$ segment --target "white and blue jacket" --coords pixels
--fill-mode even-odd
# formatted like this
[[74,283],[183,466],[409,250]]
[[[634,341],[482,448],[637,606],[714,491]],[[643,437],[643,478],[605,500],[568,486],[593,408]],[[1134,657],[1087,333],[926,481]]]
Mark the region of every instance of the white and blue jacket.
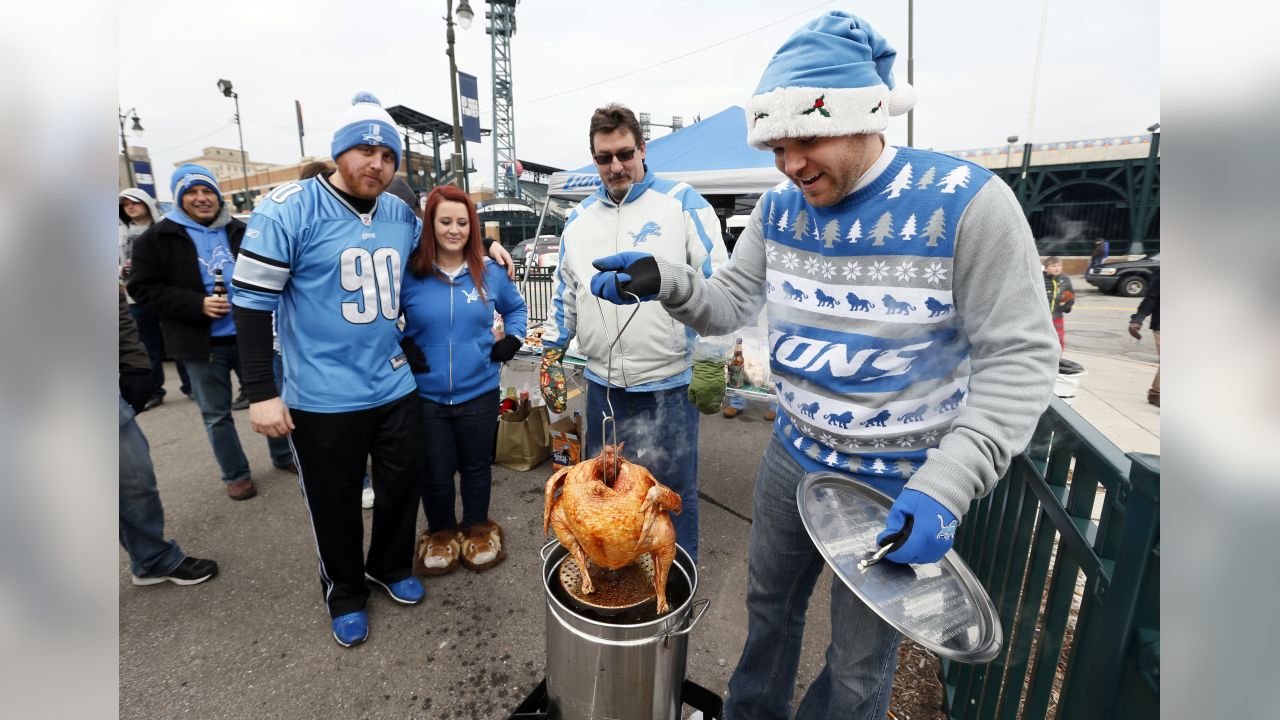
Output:
[[609,346],[637,306],[619,306],[600,300],[590,293],[590,279],[596,272],[591,263],[595,259],[625,251],[644,251],[670,263],[689,266],[706,278],[727,260],[718,217],[705,199],[686,183],[657,178],[648,169],[643,180],[635,184],[621,204],[612,202],[603,186],[577,206],[566,221],[554,283],[551,316],[544,326],[543,346],[565,348],[575,335],[587,362],[586,375],[593,381],[640,391],[653,391],[689,383],[693,336],[657,303],[640,303],[638,313],[612,351],[612,369]]
[[491,331],[495,310],[502,316],[506,335],[522,338],[526,334],[527,308],[524,300],[501,266],[486,257],[483,277],[485,288],[477,290],[465,264],[457,272],[451,284],[435,272],[420,279],[409,274],[401,289],[401,304],[405,319],[405,332],[424,352],[429,368],[428,373],[415,373],[419,396],[437,403],[457,405],[499,388],[501,363],[489,359],[495,341]]

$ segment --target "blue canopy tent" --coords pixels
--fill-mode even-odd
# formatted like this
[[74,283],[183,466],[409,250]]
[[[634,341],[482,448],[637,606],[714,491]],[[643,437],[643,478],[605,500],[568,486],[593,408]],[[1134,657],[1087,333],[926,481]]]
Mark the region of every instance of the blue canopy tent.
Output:
[[[686,182],[702,195],[763,193],[786,178],[775,168],[772,154],[752,148],[746,141],[745,111],[739,106],[731,106],[721,112],[646,144],[646,161],[650,169],[663,178]],[[555,173],[550,178],[549,195],[561,198],[582,198],[596,191],[601,182],[594,163],[577,169]]]

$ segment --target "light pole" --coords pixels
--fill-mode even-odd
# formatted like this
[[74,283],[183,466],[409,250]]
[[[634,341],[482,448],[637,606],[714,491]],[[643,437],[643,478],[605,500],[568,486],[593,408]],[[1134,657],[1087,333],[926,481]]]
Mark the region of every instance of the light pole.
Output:
[[1006,154],[1006,161],[1004,171],[1005,178],[1007,183],[1009,172],[1008,172],[1010,161],[1012,148],[1018,141],[1019,137],[1016,135],[1010,135],[1007,137]]
[[[914,45],[913,41],[914,9],[914,5],[913,0],[908,0],[908,35],[907,64],[908,84],[914,87],[913,66],[914,62],[913,57]],[[914,108],[907,112],[907,131],[908,135],[907,142],[907,147],[913,147],[914,134],[913,130]]]
[[[455,37],[452,0],[446,0],[447,15],[445,19],[447,24],[447,54],[449,58],[453,120],[453,146],[451,162],[455,176],[454,181],[455,185],[466,192],[467,188],[466,170],[462,161],[462,134],[458,90],[458,75],[454,50]],[[474,14],[466,0],[459,0],[457,9],[458,23],[465,30],[470,27]]]
[[238,93],[233,91],[231,81],[224,79],[217,80],[217,86],[224,96],[232,98],[235,103],[235,114],[234,119],[237,126],[241,156],[243,184],[243,198],[247,206],[250,199],[247,172],[247,166],[244,149],[242,128],[238,102]]
[[122,147],[122,151],[125,161],[130,187],[136,186],[136,180],[131,159],[129,156],[124,124],[127,117],[132,116],[132,125],[130,129],[136,135],[140,137],[144,130],[140,123],[137,113],[136,108],[131,107],[129,111],[118,111],[118,117],[120,128],[120,135]]
[[1151,135],[1150,149],[1146,163],[1139,196],[1136,222],[1132,222],[1133,228],[1129,253],[1140,255],[1144,254],[1145,237],[1158,207],[1158,202],[1155,197],[1152,188],[1156,171],[1155,167],[1159,152],[1160,136],[1160,123],[1156,122],[1147,128]]

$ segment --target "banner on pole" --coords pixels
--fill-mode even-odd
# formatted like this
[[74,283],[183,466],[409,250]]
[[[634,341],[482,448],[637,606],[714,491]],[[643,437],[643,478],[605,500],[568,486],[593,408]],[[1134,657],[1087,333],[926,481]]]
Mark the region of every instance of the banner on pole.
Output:
[[129,161],[132,165],[136,186],[145,191],[154,198],[156,195],[155,183],[151,163],[147,160],[138,160],[130,159]]
[[458,71],[458,83],[460,99],[460,111],[463,135],[464,141],[479,143],[481,139],[480,118],[480,110],[478,100],[478,89],[476,77]]

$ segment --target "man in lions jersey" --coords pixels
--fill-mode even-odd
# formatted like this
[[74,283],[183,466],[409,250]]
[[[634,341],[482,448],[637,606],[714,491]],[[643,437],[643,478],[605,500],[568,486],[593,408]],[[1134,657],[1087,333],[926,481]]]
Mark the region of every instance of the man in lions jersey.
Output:
[[[321,584],[336,641],[345,648],[368,639],[367,582],[381,586],[396,603],[415,604],[424,599],[424,588],[412,574],[417,501],[422,471],[420,413],[410,361],[400,346],[397,325],[402,269],[419,240],[422,224],[407,204],[385,192],[401,162],[402,147],[393,121],[372,95],[360,92],[339,119],[331,148],[337,171],[279,187],[260,203],[250,219],[234,274],[236,323],[242,334],[241,353],[253,429],[268,436],[290,436],[319,555]],[[376,495],[370,547],[364,558],[360,499],[367,458],[371,456]],[[284,368],[283,398],[278,396],[271,370],[273,310]],[[491,253],[511,264],[499,244]]]

